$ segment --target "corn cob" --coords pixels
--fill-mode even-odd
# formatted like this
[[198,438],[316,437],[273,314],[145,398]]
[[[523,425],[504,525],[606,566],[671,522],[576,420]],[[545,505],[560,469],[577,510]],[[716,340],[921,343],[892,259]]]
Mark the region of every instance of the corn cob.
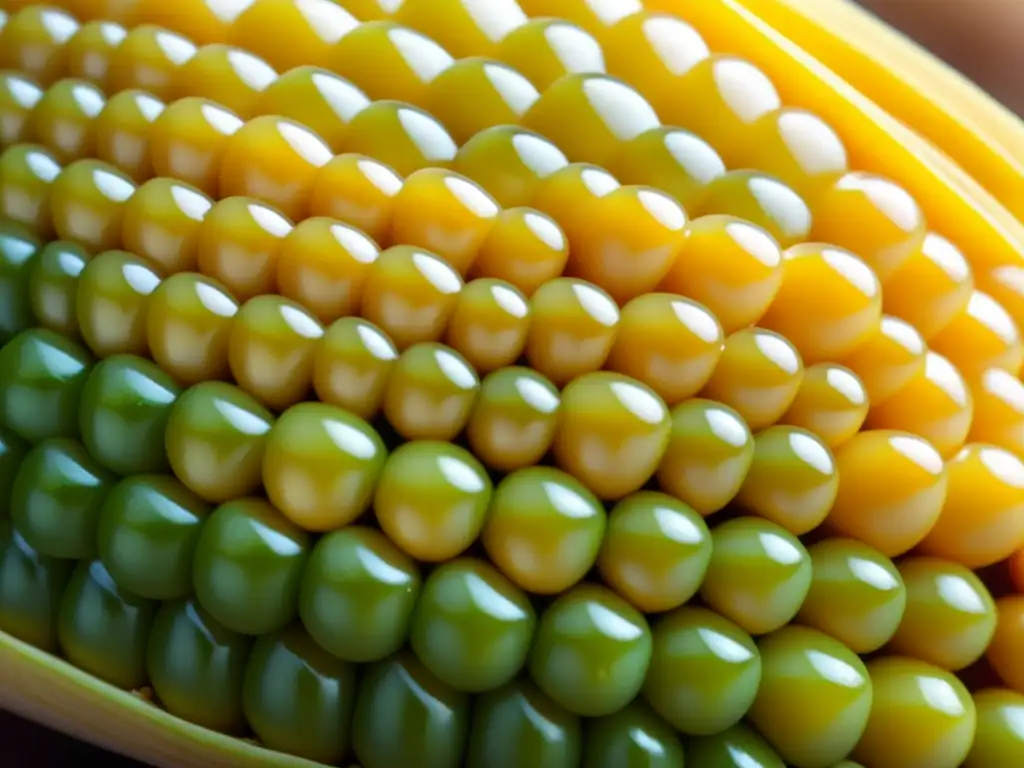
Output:
[[[1024,709],[1024,612],[1020,596],[1024,558],[1020,273],[1024,248],[1014,150],[1020,123],[956,81],[947,100],[897,102],[909,84],[942,93],[953,76],[902,42],[894,74],[858,71],[842,53],[877,50],[840,1],[540,0],[67,1],[56,7],[9,1],[0,15],[0,696],[0,706],[158,766],[573,766],[1012,766],[1024,755],[1024,740],[1012,724]],[[952,132],[948,158],[928,142]],[[833,52],[807,30],[848,43]]]

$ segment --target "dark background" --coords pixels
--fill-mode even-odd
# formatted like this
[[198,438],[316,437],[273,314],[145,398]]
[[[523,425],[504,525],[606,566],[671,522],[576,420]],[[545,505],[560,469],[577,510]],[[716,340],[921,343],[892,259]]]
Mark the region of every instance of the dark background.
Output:
[[[1012,0],[860,0],[863,4],[958,68],[1018,112],[1024,115],[1024,46],[1019,46],[1019,31],[1024,28],[1024,1]],[[17,765],[23,768],[56,768],[93,764],[113,768],[148,768],[143,764],[112,755],[0,711],[0,745],[9,765]]]

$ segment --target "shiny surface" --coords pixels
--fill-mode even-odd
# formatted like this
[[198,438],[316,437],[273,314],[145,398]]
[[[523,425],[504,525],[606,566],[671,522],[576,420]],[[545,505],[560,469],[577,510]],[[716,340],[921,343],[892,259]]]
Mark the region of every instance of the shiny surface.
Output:
[[41,243],[37,235],[26,226],[7,219],[0,219],[0,300],[0,342],[6,345],[10,340],[22,331],[32,327],[34,319],[29,297],[30,275]]
[[453,162],[454,170],[474,180],[484,188],[505,208],[529,205],[542,180],[566,166],[569,162],[560,149],[543,136],[515,125],[498,125],[482,129],[460,146]]
[[309,211],[312,216],[330,217],[361,230],[379,246],[388,246],[394,197],[402,187],[402,178],[390,167],[367,156],[355,154],[339,154],[318,171],[309,199]]
[[95,160],[79,160],[64,167],[52,184],[50,200],[54,230],[60,239],[76,242],[94,253],[119,247],[122,235],[121,231],[125,203],[135,191],[135,186],[127,176],[109,165]]
[[19,9],[15,6],[10,10],[15,10],[0,32],[0,68],[24,72],[38,79],[40,83],[47,84],[59,77],[66,67],[65,43],[79,30],[79,24],[73,16],[60,9],[32,4]]
[[529,305],[525,296],[508,282],[487,278],[480,278],[468,282],[460,292],[450,318],[444,339],[446,344],[464,357],[471,366],[482,374],[513,364],[523,355],[531,319]]
[[974,693],[974,700],[977,713],[977,727],[973,744],[964,764],[965,768],[979,768],[1004,762],[1009,765],[1024,759],[1024,694],[1004,689],[989,689]]
[[737,724],[752,705],[761,679],[762,667],[759,650],[749,635],[738,626],[717,613],[704,608],[684,606],[666,615],[655,623],[653,655],[643,691],[644,697],[660,715],[681,732],[690,735],[714,735]]
[[986,293],[975,290],[971,294],[966,306],[944,329],[929,340],[929,347],[936,352],[945,356],[968,378],[973,378],[991,368],[1002,368],[1014,375],[1018,374],[1024,361],[1024,347],[1019,330],[1010,314],[994,299]]
[[533,209],[522,207],[507,208],[498,214],[488,236],[482,243],[473,266],[473,276],[505,280],[530,297],[549,281],[561,276],[567,264],[569,243],[563,231],[553,219]]
[[61,166],[55,154],[41,145],[31,144],[19,144],[6,148],[0,155],[0,213],[4,218],[21,224],[45,237],[53,230],[49,200],[51,184],[61,170]]
[[564,75],[575,72],[582,73],[600,73],[605,71],[604,53],[597,40],[577,25],[557,18],[533,18],[511,30],[500,41],[494,55],[500,60],[519,71],[538,89],[543,91]]
[[773,175],[747,170],[732,170],[713,179],[706,186],[704,192],[693,204],[691,214],[696,217],[714,214],[734,216],[757,225],[766,231],[784,248],[810,241],[812,214],[806,203],[794,190]]
[[1019,693],[1024,693],[1024,664],[1019,653],[1020,644],[1024,636],[1024,596],[1018,594],[1006,596],[999,599],[996,604],[998,615],[997,628],[986,654],[987,660],[1005,684]]
[[177,74],[173,90],[178,97],[206,97],[245,118],[253,117],[262,99],[262,93],[278,78],[275,70],[261,58],[245,50],[224,44],[216,43],[200,47]]
[[[358,24],[347,11],[329,0],[303,0],[297,3],[274,0],[255,0],[246,4],[241,12],[232,20],[229,30],[229,41],[233,44],[262,56],[272,65],[282,71],[304,64],[323,65],[329,60],[334,45]],[[289,45],[280,45],[279,40],[289,40]]]
[[109,66],[110,74],[108,87],[114,93],[130,88],[139,88],[165,101],[174,97],[178,79],[184,67],[196,53],[196,46],[183,36],[151,24],[143,24],[133,28],[112,55]]
[[753,635],[765,634],[779,629],[795,617],[809,592],[812,580],[812,562],[807,551],[798,539],[783,528],[769,521],[753,517],[740,517],[723,523],[712,529],[712,558],[700,591],[701,597],[706,604]]
[[419,108],[402,102],[386,100],[375,102],[359,112],[350,122],[345,141],[346,151],[370,156],[389,166],[402,175],[407,175],[418,169],[432,167],[446,167],[454,160],[458,147],[453,138],[436,118]]
[[190,184],[212,197],[218,194],[221,162],[228,139],[242,127],[242,121],[236,114],[212,101],[196,97],[178,99],[170,104],[154,119],[148,133],[149,156],[154,174]]
[[1012,452],[1019,457],[1024,455],[1024,382],[1002,369],[989,369],[971,384],[974,401],[974,415],[968,438],[970,442],[990,444]]
[[372,418],[379,411],[384,399],[387,383],[399,354],[390,338],[375,325],[359,318],[347,317],[336,321],[327,328],[314,353],[313,372],[313,386],[318,398],[325,403],[341,407],[355,415],[367,419]]
[[87,81],[72,79],[64,79],[48,88],[41,99],[34,107],[29,122],[29,131],[33,140],[51,150],[61,163],[93,157],[96,152],[95,120],[103,108],[105,101],[102,91]]
[[877,327],[867,340],[851,353],[842,358],[840,362],[859,377],[868,396],[870,406],[875,407],[880,405],[922,374],[926,365],[927,347],[919,332],[907,322],[891,315],[883,315]]
[[86,264],[79,278],[76,295],[76,314],[80,333],[86,345],[99,357],[123,354],[146,356],[148,352],[147,315],[149,298],[161,282],[159,275],[146,261],[126,251],[109,250],[98,254]]
[[830,363],[820,363],[807,367],[796,397],[781,419],[783,423],[803,428],[817,436],[829,449],[834,449],[854,436],[862,427],[869,411],[869,395],[862,380],[850,368]]
[[[138,184],[156,175],[155,166],[165,171],[171,169],[167,139],[163,140],[158,131],[166,131],[168,121],[150,131],[151,127],[165,109],[164,103],[143,90],[127,89],[110,96],[94,123],[96,150],[96,157],[123,172]],[[179,170],[182,166],[179,160],[173,167]],[[151,158],[151,145],[156,151]],[[181,109],[175,106],[173,114]]]
[[125,206],[122,222],[122,241],[125,249],[147,260],[165,274],[196,270],[198,236],[203,220],[214,204],[213,200],[196,188],[172,179],[156,178],[141,185]]
[[681,768],[684,764],[684,754],[681,740],[670,726],[641,702],[635,701],[615,714],[588,722],[586,731],[583,765],[588,768],[649,766],[653,768]]

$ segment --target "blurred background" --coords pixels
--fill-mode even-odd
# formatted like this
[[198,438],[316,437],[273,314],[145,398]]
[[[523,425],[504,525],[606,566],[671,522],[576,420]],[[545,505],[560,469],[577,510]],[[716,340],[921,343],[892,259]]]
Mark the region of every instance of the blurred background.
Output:
[[[1024,116],[1024,46],[1020,43],[1024,28],[1024,0],[857,0],[863,5],[914,39],[964,73],[1018,113]],[[134,768],[140,764],[103,753],[88,746],[22,721],[8,713],[0,712],[0,742],[9,765],[27,768],[60,768],[93,762],[106,768]]]

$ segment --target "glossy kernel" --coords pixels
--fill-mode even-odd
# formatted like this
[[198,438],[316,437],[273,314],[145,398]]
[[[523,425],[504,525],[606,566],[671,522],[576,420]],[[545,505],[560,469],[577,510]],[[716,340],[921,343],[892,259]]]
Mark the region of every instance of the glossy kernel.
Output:
[[678,295],[667,293],[647,293],[631,300],[622,309],[616,336],[606,364],[607,368],[635,379],[647,385],[670,406],[696,395],[710,378],[721,356],[724,344],[724,335],[716,317],[702,305]]
[[969,444],[947,463],[948,488],[941,514],[920,545],[923,553],[960,563],[970,568],[980,568],[1007,558],[1024,542],[1024,463],[1016,456],[1002,449],[982,444]]
[[554,219],[570,239],[577,237],[593,224],[593,214],[600,199],[621,188],[619,181],[601,167],[585,162],[575,162],[555,169],[543,177],[535,186],[529,204]]
[[461,766],[469,727],[469,701],[466,695],[441,682],[410,652],[402,651],[369,667],[360,680],[352,729],[354,754],[363,768],[390,768],[397,765],[437,768],[457,768]]
[[277,79],[277,72],[262,59],[245,50],[222,44],[202,45],[177,74],[173,89],[178,97],[200,97],[207,98],[246,118],[256,115],[256,107],[260,102],[263,91]]
[[507,281],[529,297],[548,282],[560,276],[567,265],[569,244],[563,231],[553,219],[533,209],[522,207],[504,209],[497,216],[486,239],[482,243],[473,267],[473,276]]
[[935,768],[954,768],[962,763],[971,746],[976,726],[976,708],[966,689],[954,676],[926,663],[897,656],[879,658],[868,663],[873,692],[873,702],[866,730],[852,754],[853,759],[873,768],[905,768],[909,766]]
[[936,523],[947,497],[948,473],[941,456],[926,440],[912,434],[886,430],[868,430],[860,433],[836,450],[835,458],[840,478],[839,492],[828,518],[828,527],[840,533],[860,540],[890,557],[905,553],[921,542]]
[[900,625],[889,645],[890,652],[922,660],[951,671],[963,669],[982,657],[995,632],[997,619],[995,603],[988,590],[978,577],[964,566],[931,557],[910,557],[899,562],[899,571],[907,592],[906,609]]
[[[700,768],[738,768],[746,762],[757,768],[785,768],[785,764],[768,743],[755,731],[743,722],[716,734],[692,739],[687,742],[686,752],[688,764]],[[861,768],[855,764],[842,762],[832,768]]]
[[129,592],[149,599],[164,600],[188,597],[192,591],[192,564],[194,548],[203,524],[208,516],[209,505],[191,492],[175,478],[164,475],[146,475],[123,479],[106,494],[99,516],[98,531],[98,554],[106,569],[117,583]]
[[[797,768],[828,768],[849,754],[858,742],[867,725],[872,705],[872,682],[862,661],[841,643],[815,630],[790,625],[759,641],[762,664],[762,674],[757,696],[750,710],[750,719],[787,762]],[[802,713],[800,717],[792,717],[794,712]]]
[[155,175],[174,179],[192,185],[210,196],[218,196],[221,163],[229,138],[242,127],[243,122],[235,113],[211,101],[195,97],[178,100],[170,104],[153,121],[149,132],[149,156]]
[[411,440],[454,440],[468,422],[480,385],[476,372],[461,355],[442,345],[431,343],[422,343],[410,347],[402,353],[389,376],[382,409],[385,417],[393,429],[404,438]]
[[379,478],[373,504],[377,519],[384,533],[412,557],[424,562],[443,562],[463,552],[477,539],[484,525],[492,495],[492,483],[482,465],[467,451],[453,444],[434,441],[415,441],[404,444],[391,453]]
[[25,225],[3,217],[0,221],[0,348],[21,332],[33,327],[37,319],[33,315],[29,293],[31,276],[41,245],[40,236]]
[[33,109],[43,97],[44,91],[35,81],[14,71],[0,72],[0,146],[7,147],[28,140],[30,128],[30,117]]
[[218,189],[221,197],[244,196],[254,198],[275,207],[295,222],[305,218],[309,209],[309,200],[318,171],[332,159],[334,153],[321,138],[304,126],[291,120],[275,116],[262,116],[250,120],[228,138],[221,160]]
[[717,318],[726,334],[731,334],[759,321],[769,309],[783,283],[785,266],[779,246],[766,230],[736,217],[720,215],[709,215],[690,221],[685,239],[670,269],[661,281],[659,289],[691,298],[707,307]]
[[83,79],[95,83],[103,92],[108,90],[111,73],[111,62],[114,52],[121,44],[129,32],[120,24],[110,21],[98,20],[84,23],[64,46],[67,73],[70,77]]
[[[573,73],[564,76],[547,88],[522,119],[523,126],[550,138],[573,162],[585,162],[603,165],[627,142],[661,123],[653,107],[635,90],[623,81],[605,75],[586,73],[582,74]],[[574,115],[574,120],[566,120],[566,115]]]
[[254,644],[246,666],[242,692],[244,716],[262,743],[270,749],[326,763],[338,762],[347,752],[350,744],[350,724],[356,695],[356,671],[354,667],[331,656],[318,646],[301,627],[294,625],[276,633],[262,636]]
[[670,270],[685,242],[687,217],[682,208],[667,195],[651,188],[625,185],[596,200],[594,204],[578,212],[590,219],[585,227],[569,229],[570,249],[567,272],[599,285],[621,304],[654,290]]
[[829,513],[838,492],[840,479],[832,452],[826,443],[807,430],[785,425],[776,425],[765,429],[756,435],[753,461],[737,498],[738,503],[749,511],[775,523],[798,536],[808,533],[819,525]]
[[657,471],[657,481],[664,491],[678,498],[706,517],[725,507],[738,493],[749,471],[755,452],[754,440],[747,425],[737,412],[725,405],[701,398],[692,398],[679,404],[671,412],[672,425],[667,446]]
[[533,18],[517,26],[501,39],[494,53],[495,57],[524,75],[538,90],[543,91],[564,75],[572,73],[605,73],[605,56],[597,40],[577,25],[557,18]]
[[700,591],[704,603],[755,636],[778,630],[796,616],[808,593],[812,579],[812,566],[810,556],[799,540],[783,528],[769,521],[751,517],[741,517],[723,523],[712,529],[712,559]]
[[422,169],[409,175],[394,199],[389,242],[422,248],[434,253],[463,275],[469,271],[499,212],[497,202],[474,182],[455,173],[441,169]]
[[990,368],[1001,368],[1015,375],[1019,374],[1024,358],[1024,347],[1019,330],[1010,314],[994,299],[986,293],[974,290],[964,310],[956,315],[946,327],[929,340],[929,347],[936,352],[945,356],[968,378],[976,377]]
[[975,406],[971,429],[968,438],[971,443],[985,443],[1002,448],[1024,458],[1024,382],[1002,369],[989,369],[973,383],[972,390]]
[[92,370],[81,394],[79,416],[82,443],[96,460],[120,476],[160,473],[169,470],[164,443],[167,423],[171,409],[181,390],[170,376],[149,360],[127,355],[114,355],[99,362]]
[[500,688],[483,694],[474,700],[471,728],[467,745],[466,768],[518,768],[524,765],[536,765],[545,768],[576,768],[580,763],[582,730],[579,718],[554,702],[527,677],[523,676]]
[[31,448],[28,443],[6,427],[0,427],[0,517],[7,517],[13,484],[19,468]]
[[61,166],[55,154],[41,145],[21,144],[9,147],[0,154],[0,216],[23,225],[43,237],[49,237],[52,232],[52,221],[50,205],[50,190],[52,182],[60,172]]
[[147,317],[149,298],[160,283],[160,277],[147,262],[125,251],[112,250],[102,252],[89,261],[79,277],[76,298],[76,313],[81,336],[93,353],[102,358],[117,354],[148,356]]
[[204,381],[227,379],[230,374],[228,355],[228,346],[234,318],[239,308],[232,296],[214,280],[195,273],[181,272],[164,279],[148,298],[146,317],[147,340],[150,354],[155,362],[184,387]]
[[560,400],[559,392],[549,380],[529,368],[519,367],[507,367],[495,371],[484,378],[466,428],[466,436],[474,454],[488,467],[507,472],[537,464],[548,451],[554,438]]
[[[424,106],[446,126],[457,143],[463,144],[481,131],[496,125],[517,125],[540,96],[533,84],[515,69],[499,61],[474,56],[457,61],[440,73],[429,85]],[[473,99],[473,109],[465,109],[467,97]]]
[[388,381],[399,354],[390,338],[373,324],[359,318],[345,316],[329,326],[314,352],[313,371],[313,386],[318,398],[325,403],[338,406],[364,419],[370,419],[378,413],[383,403]]
[[441,340],[463,284],[458,272],[436,255],[415,247],[398,245],[383,251],[371,267],[363,288],[361,315],[387,333],[400,351],[420,342]]
[[37,443],[50,438],[78,436],[78,407],[81,393],[94,362],[92,355],[81,345],[52,331],[38,328],[23,332],[5,342],[0,349],[0,423],[30,443]]
[[875,549],[854,539],[828,538],[808,547],[812,565],[812,580],[810,590],[795,621],[830,635],[857,654],[866,654],[876,651],[888,642],[900,626],[907,603],[907,590],[900,572],[890,559]]
[[967,306],[974,288],[974,278],[969,264],[961,252],[948,240],[933,232],[928,232],[920,246],[909,255],[900,268],[890,275],[885,282],[884,307],[886,312],[902,319],[914,326],[925,339],[930,339],[943,329]]
[[766,314],[759,321],[762,326],[782,334],[792,342],[807,364],[834,361],[853,351],[869,338],[881,320],[882,294],[879,282],[867,265],[851,253],[828,245],[807,244],[792,247],[785,252],[781,286]]
[[791,187],[772,175],[750,170],[733,170],[712,179],[692,206],[691,215],[697,217],[715,214],[732,216],[749,222],[765,230],[784,248],[810,241],[812,216],[807,204]]
[[664,616],[654,624],[652,658],[643,689],[644,697],[662,717],[683,733],[691,735],[710,735],[718,733],[738,723],[753,703],[761,678],[761,662],[759,650],[749,635],[733,622],[706,608],[684,606]]
[[1020,725],[1024,719],[1024,694],[1004,689],[989,689],[974,693],[974,700],[977,713],[977,727],[972,747],[964,763],[965,768],[987,768],[987,766],[1003,764],[1012,765],[1024,760],[1024,728]]
[[237,385],[275,411],[280,411],[304,399],[312,387],[313,361],[317,346],[325,331],[319,322],[299,304],[279,296],[268,294],[252,298],[243,305],[232,321],[228,344],[228,359],[232,375]]
[[327,217],[315,217],[300,221],[284,240],[277,261],[276,285],[281,295],[303,306],[322,323],[329,323],[341,317],[357,314],[362,297],[363,287],[371,266],[381,252],[376,243],[360,230]]
[[193,42],[176,33],[151,24],[143,24],[133,28],[113,53],[109,65],[109,89],[114,93],[131,88],[138,88],[164,100],[174,98],[178,80],[184,67],[196,53],[197,49]]
[[1024,636],[1024,595],[1009,595],[999,599],[996,604],[998,614],[997,629],[987,650],[986,656],[988,661],[1005,684],[1019,693],[1024,694],[1024,662],[1019,652]]
[[197,262],[199,271],[223,284],[237,300],[243,302],[260,295],[274,293],[279,255],[285,238],[293,229],[292,223],[278,210],[255,199],[246,197],[227,197],[219,201],[208,211],[199,228],[197,243]]
[[168,422],[166,437],[167,456],[174,474],[193,492],[207,501],[221,503],[255,493],[261,487],[261,471],[267,437],[274,419],[257,401],[234,386],[220,382],[204,382],[189,388],[177,401]]
[[870,406],[875,407],[881,404],[923,373],[926,363],[927,347],[919,332],[910,324],[894,316],[883,315],[877,327],[867,340],[851,353],[843,357],[840,362],[860,379],[867,394]]
[[633,605],[645,613],[657,613],[676,608],[689,600],[697,591],[710,563],[712,546],[710,534],[704,522],[697,513],[682,502],[660,493],[646,491],[633,494],[617,504],[610,515],[598,562],[598,566],[605,581]]
[[395,19],[419,30],[435,39],[455,56],[464,57],[482,53],[487,54],[508,34],[526,21],[526,16],[516,0],[408,0],[402,0],[395,12]]
[[973,398],[963,376],[948,359],[934,352],[927,352],[923,369],[903,387],[882,403],[870,410],[866,423],[870,429],[885,429],[906,431],[927,439],[944,458],[951,458],[964,445],[970,430],[973,414]]
[[39,326],[59,333],[69,339],[76,340],[80,339],[76,309],[78,280],[90,258],[87,252],[76,244],[58,240],[47,243],[32,261],[29,274],[29,304]]
[[122,241],[125,249],[147,260],[164,274],[195,271],[197,264],[197,246],[199,230],[204,218],[215,202],[198,189],[173,179],[157,178],[148,181],[139,187],[125,206],[122,223]]
[[459,690],[470,692],[484,692],[495,689],[511,681],[525,663],[536,624],[536,615],[527,597],[492,565],[480,560],[461,558],[439,565],[426,580],[411,621],[410,646],[424,664],[441,680]]
[[263,483],[270,501],[294,524],[308,531],[326,531],[341,527],[355,520],[368,508],[385,461],[385,448],[380,438],[370,425],[340,408],[319,403],[301,403],[286,411],[276,422],[268,437],[263,464]]
[[812,235],[813,239],[850,250],[866,262],[883,282],[897,271],[923,243],[926,233],[923,213],[910,195],[891,181],[867,173],[851,172],[841,177],[815,199]]
[[530,674],[539,687],[558,703],[577,714],[594,717],[609,715],[621,709],[639,693],[652,658],[652,634],[644,617],[626,602],[605,588],[584,583],[564,593],[549,606],[540,619],[528,662]]
[[[153,159],[151,155],[151,141],[158,142],[158,129],[151,127],[166,108],[163,102],[142,90],[130,89],[116,93],[109,98],[94,122],[96,157],[116,168],[138,183],[148,180],[155,175]],[[167,170],[166,162],[161,168]]]
[[558,470],[547,467],[530,467],[511,472],[495,489],[482,538],[488,557],[517,585],[531,593],[556,595],[567,590],[585,576],[597,559],[606,527],[606,512],[592,493],[574,478]]
[[334,46],[358,25],[356,19],[339,5],[329,0],[253,0],[230,22],[228,42],[262,57],[280,71],[307,64],[325,66],[330,59]]
[[362,231],[381,247],[388,246],[395,195],[402,189],[403,180],[393,169],[372,158],[356,154],[340,154],[329,161],[318,173],[310,195],[309,210],[312,216],[332,218]]
[[322,68],[309,66],[299,66],[284,72],[266,86],[252,111],[254,115],[278,115],[289,118],[309,128],[322,138],[336,153],[341,151],[348,124],[356,114],[370,103],[370,99],[359,87],[342,77]]
[[129,177],[105,163],[94,160],[78,160],[64,167],[51,186],[50,201],[54,230],[59,238],[77,243],[94,253],[120,247],[122,238],[122,223],[125,204],[137,189]]
[[39,4],[26,4],[12,14],[0,31],[0,69],[20,71],[46,85],[58,79],[66,71],[67,63],[66,44],[80,28],[75,17],[62,9]]
[[856,434],[863,425],[869,411],[869,396],[861,379],[851,370],[843,366],[830,363],[821,363],[807,367],[796,398],[781,419],[782,423],[805,429],[818,437],[828,448],[833,450]]
[[312,550],[300,586],[299,614],[306,628],[319,645],[338,658],[358,662],[377,661],[397,651],[405,642],[411,617],[421,589],[421,581],[416,565],[387,538],[377,530],[360,526],[350,526],[323,536]]
[[95,556],[98,518],[104,498],[115,481],[115,477],[93,459],[80,443],[63,437],[39,442],[22,462],[12,491],[10,505],[12,521],[29,546],[45,556],[69,559],[83,559]]
[[668,444],[671,424],[668,408],[654,391],[639,382],[622,375],[608,372],[595,372],[580,377],[565,387],[553,447],[555,459],[561,467],[575,476],[602,499],[618,499],[641,488],[655,473]]
[[147,682],[146,665],[146,648],[157,605],[154,601],[141,598],[121,589],[99,560],[81,560],[76,568],[62,597],[57,627],[59,643],[65,658],[76,667],[99,679],[126,690],[136,690]]
[[377,159],[404,176],[423,168],[449,166],[455,158],[458,148],[453,138],[438,120],[420,108],[398,101],[385,100],[375,102],[359,112],[350,122],[345,141],[345,150]]
[[531,366],[560,386],[603,367],[611,350],[620,318],[620,313],[613,299],[599,287],[575,278],[556,278],[539,287],[531,297],[531,322],[526,349],[526,356]]
[[260,635],[281,630],[293,619],[297,611],[299,586],[309,549],[308,535],[293,525],[268,503],[260,499],[236,499],[217,508],[206,521],[196,543],[193,565],[193,583],[197,599],[213,617],[234,631],[250,635]]
[[536,189],[542,180],[567,165],[568,161],[560,149],[543,136],[514,125],[496,125],[481,130],[462,144],[457,153],[453,165],[454,170],[475,181],[490,193],[503,208],[511,208],[530,204]]
[[592,721],[587,726],[583,766],[587,768],[620,768],[624,766],[649,766],[653,768],[682,768],[684,761],[683,746],[677,733],[662,719],[641,702],[635,701],[618,712]]
[[471,366],[481,373],[512,365],[523,355],[530,324],[530,306],[525,296],[511,284],[499,280],[481,278],[468,282],[459,294],[450,318],[444,339],[446,344],[464,357]]
[[147,669],[151,684],[162,705],[171,713],[185,720],[215,731],[237,733],[243,728],[242,689],[246,662],[251,646],[250,639],[221,625],[193,599],[162,602],[155,617],[147,650]]
[[734,409],[754,432],[778,422],[797,396],[804,374],[804,367],[800,354],[788,339],[770,330],[754,327],[738,331],[726,338],[723,353],[710,379],[701,392],[702,397],[720,402]]

